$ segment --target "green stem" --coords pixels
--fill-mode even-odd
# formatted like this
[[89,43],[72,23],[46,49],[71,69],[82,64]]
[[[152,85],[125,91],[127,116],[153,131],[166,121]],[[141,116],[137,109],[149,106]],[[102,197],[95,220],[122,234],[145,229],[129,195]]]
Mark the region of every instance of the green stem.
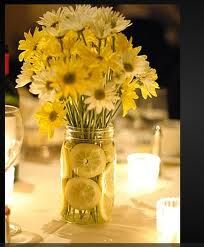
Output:
[[71,123],[73,125],[71,114],[70,110],[67,104],[68,104],[67,100],[64,98],[62,98],[63,103],[65,106],[67,111],[66,112],[66,118],[69,124]]
[[75,209],[73,207],[73,221],[75,217]]
[[101,41],[103,40],[99,39],[98,42],[99,40],[98,47],[98,53],[100,56],[101,45]]
[[121,105],[121,100],[115,110],[111,113],[109,118],[106,124],[106,128],[108,125],[111,121],[117,112],[119,108]]
[[[75,116],[75,117],[78,127],[81,125],[82,131],[83,134],[83,121],[80,113],[79,112],[77,102],[76,104],[75,100],[73,100],[73,104],[75,111],[74,110]],[[80,119],[80,123],[79,125],[79,121]]]
[[115,36],[112,36],[112,49],[114,53],[115,51]]
[[105,107],[104,112],[103,125],[104,128],[106,125],[106,115],[107,109]]
[[67,102],[67,107],[69,110],[68,111],[70,115],[70,118],[72,125],[76,127],[77,124],[75,120],[75,115],[73,111],[73,106],[72,108],[69,102]]
[[92,136],[92,142],[94,139],[94,133],[95,135],[94,131],[95,133],[96,119],[96,113],[94,109],[93,114],[93,123]]
[[80,31],[80,33],[84,42],[84,43],[87,47],[87,44],[84,36],[83,31]]

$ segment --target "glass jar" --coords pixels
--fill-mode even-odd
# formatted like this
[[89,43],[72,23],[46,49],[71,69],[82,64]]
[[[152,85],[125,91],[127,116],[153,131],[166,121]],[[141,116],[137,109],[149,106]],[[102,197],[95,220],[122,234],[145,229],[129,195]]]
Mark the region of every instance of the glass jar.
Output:
[[65,139],[62,146],[60,159],[61,167],[61,217],[68,222],[83,224],[103,223],[110,220],[112,212],[114,200],[114,186],[115,176],[116,154],[115,146],[113,138],[114,136],[114,130],[113,126],[102,129],[83,129],[67,126],[65,134]]

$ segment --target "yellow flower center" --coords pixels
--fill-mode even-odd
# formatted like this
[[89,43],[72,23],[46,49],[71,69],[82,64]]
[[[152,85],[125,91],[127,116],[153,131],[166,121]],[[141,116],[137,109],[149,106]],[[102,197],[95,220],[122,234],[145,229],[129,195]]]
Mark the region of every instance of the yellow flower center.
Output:
[[97,100],[101,100],[105,98],[105,91],[102,89],[98,89],[96,90],[94,95]]
[[46,80],[46,89],[48,90],[52,90],[54,88],[51,86],[52,82],[48,80],[47,82]]
[[67,72],[69,73],[66,73],[63,79],[65,84],[73,84],[75,81],[76,77],[74,73]]
[[58,115],[56,111],[51,111],[49,115],[49,118],[51,122],[55,121],[56,120]]
[[133,66],[132,65],[128,63],[124,63],[123,65],[125,70],[128,72],[132,72],[133,70]]

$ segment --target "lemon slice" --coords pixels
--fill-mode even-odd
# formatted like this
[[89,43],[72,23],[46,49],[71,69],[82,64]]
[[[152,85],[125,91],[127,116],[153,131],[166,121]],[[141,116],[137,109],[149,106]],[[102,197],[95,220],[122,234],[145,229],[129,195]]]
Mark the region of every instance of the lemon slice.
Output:
[[99,180],[99,185],[103,193],[104,192],[107,196],[112,197],[114,196],[114,165],[113,163],[109,163],[106,167],[106,168],[102,174],[100,175]]
[[91,179],[76,177],[69,180],[66,185],[65,192],[66,199],[71,206],[76,209],[82,210],[83,209],[91,209],[95,207],[99,202],[101,195],[101,191],[97,183]]
[[61,181],[61,214],[63,215],[67,212],[68,204],[68,203],[65,197],[65,190],[68,179],[69,178],[62,178]]
[[81,177],[89,178],[94,177],[100,174],[101,174],[105,167],[106,163],[106,157],[104,152],[103,149],[96,145],[92,144],[86,144],[82,143],[74,146],[70,153],[70,161],[73,169],[75,173],[76,174]]
[[112,213],[112,211],[114,203],[114,197],[108,197],[107,195],[103,194],[100,201],[99,206],[99,211],[101,216],[104,221],[109,221],[111,217]]
[[72,171],[71,162],[69,161],[70,151],[69,151],[70,149],[66,143],[63,143],[61,150],[61,154],[60,158],[61,170],[60,168],[61,173],[61,177],[64,178],[71,178],[72,176]]
[[114,143],[110,142],[106,143],[105,141],[102,145],[102,149],[104,150],[106,157],[107,163],[112,162],[114,162],[115,158],[115,156],[116,152]]
[[99,185],[102,191],[101,200],[100,198],[99,207],[99,211],[101,216],[104,221],[108,221],[110,218],[112,211],[114,200],[114,165],[113,163],[109,163],[103,173],[99,178]]

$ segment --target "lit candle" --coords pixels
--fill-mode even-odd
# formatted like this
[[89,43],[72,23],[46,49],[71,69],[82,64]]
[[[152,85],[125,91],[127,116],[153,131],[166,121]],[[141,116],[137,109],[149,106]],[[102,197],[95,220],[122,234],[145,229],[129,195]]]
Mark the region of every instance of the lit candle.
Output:
[[157,225],[158,239],[160,243],[179,243],[180,241],[180,200],[181,199],[172,197],[173,198],[164,198],[160,199],[157,203],[156,212],[157,216],[156,221],[157,219]]
[[142,193],[149,192],[155,189],[156,186],[159,173],[160,165],[160,158],[156,155],[151,154],[147,153],[136,153],[128,155],[128,188],[131,193]]

